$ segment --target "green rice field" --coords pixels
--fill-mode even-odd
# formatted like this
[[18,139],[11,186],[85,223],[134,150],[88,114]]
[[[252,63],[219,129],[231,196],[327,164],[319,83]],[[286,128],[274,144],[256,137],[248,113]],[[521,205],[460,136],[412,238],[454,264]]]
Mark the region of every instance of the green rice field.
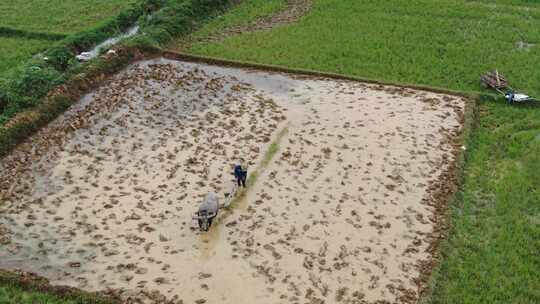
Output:
[[30,31],[57,33],[67,34],[79,32],[100,24],[115,16],[138,1],[136,0],[93,0],[89,1],[77,0],[64,1],[60,0],[9,0],[0,2],[0,27],[7,27]]
[[46,48],[50,43],[49,41],[37,40],[24,39],[12,38],[8,38],[0,37],[0,74],[18,65],[22,61],[30,57],[37,52]]

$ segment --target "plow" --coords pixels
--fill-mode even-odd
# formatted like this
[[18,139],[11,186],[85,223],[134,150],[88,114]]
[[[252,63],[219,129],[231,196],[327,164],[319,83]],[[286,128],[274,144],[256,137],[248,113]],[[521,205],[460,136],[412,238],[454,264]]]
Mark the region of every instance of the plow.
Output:
[[509,104],[531,101],[537,101],[537,99],[516,90],[510,86],[508,80],[498,72],[498,70],[488,72],[481,76],[480,80],[483,86],[491,89],[495,91],[506,99]]

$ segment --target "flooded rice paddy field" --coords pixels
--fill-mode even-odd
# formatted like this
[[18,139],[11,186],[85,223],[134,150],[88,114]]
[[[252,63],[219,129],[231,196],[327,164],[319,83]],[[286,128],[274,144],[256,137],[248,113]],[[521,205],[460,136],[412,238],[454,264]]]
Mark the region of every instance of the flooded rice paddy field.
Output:
[[[346,81],[302,77],[160,59],[136,63],[87,96],[65,114],[0,161],[2,201],[0,205],[0,268],[37,272],[53,282],[93,291],[116,289],[128,303],[256,303],[328,303],[415,302],[418,296],[422,266],[430,260],[430,235],[437,227],[432,186],[448,171],[455,158],[465,101],[458,97],[408,89]],[[249,164],[249,175],[258,168],[260,173],[249,189],[229,209],[221,211],[209,232],[199,232],[191,217],[202,199],[211,190],[221,197],[233,187],[232,165],[242,159]],[[266,153],[278,143],[278,150],[267,165],[261,168]]]

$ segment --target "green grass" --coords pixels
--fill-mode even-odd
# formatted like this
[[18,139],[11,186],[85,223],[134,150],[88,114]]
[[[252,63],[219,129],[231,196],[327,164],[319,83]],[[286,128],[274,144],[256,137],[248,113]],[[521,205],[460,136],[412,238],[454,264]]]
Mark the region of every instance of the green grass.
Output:
[[[438,1],[314,0],[314,9],[310,14],[295,24],[275,28],[269,32],[248,33],[226,39],[217,43],[197,43],[189,51],[200,55],[340,73],[387,81],[440,87],[469,92],[480,91],[478,77],[487,70],[496,68],[508,78],[514,86],[536,96],[540,96],[540,2],[511,0],[483,1]],[[442,246],[443,261],[432,277],[432,295],[425,300],[432,303],[540,303],[540,176],[540,106],[509,106],[501,102],[479,102],[478,125],[467,144],[463,184],[451,208],[452,227],[448,239]],[[530,48],[518,48],[519,42],[532,44]],[[226,20],[239,17],[225,15]]]
[[105,22],[140,0],[71,0],[67,1],[63,0],[5,0],[0,2],[0,26],[4,26],[31,31],[59,33],[74,33],[91,28]]
[[75,290],[69,291],[65,289],[61,290],[57,290],[54,294],[50,292],[43,292],[24,290],[17,285],[17,283],[4,283],[0,287],[0,304],[119,304],[121,300],[101,296],[93,293],[89,293]]
[[42,293],[34,292],[24,292],[17,288],[9,286],[0,286],[0,304],[14,304],[12,303],[22,304],[78,304],[83,302],[72,300],[67,300],[59,298],[58,297]]
[[540,200],[540,108],[512,107],[501,104],[487,103],[480,106],[481,114],[479,125],[468,146],[464,185],[457,204],[452,211],[453,227],[448,242],[443,247],[444,259],[439,271],[434,274],[433,303],[540,303]]
[[[540,70],[532,63],[540,61],[540,6],[534,2],[521,2],[530,9],[524,11],[523,6],[509,5],[519,1],[492,1],[504,5],[496,6],[483,2],[443,0],[439,1],[423,0],[404,1],[398,0],[383,1],[365,0],[315,0],[312,12],[296,24],[278,27],[271,31],[246,34],[229,38],[223,42],[210,44],[200,43],[193,46],[189,51],[197,54],[301,68],[314,69],[378,79],[436,86],[460,90],[478,90],[479,75],[487,70],[497,68],[520,88],[526,89],[532,93],[540,94]],[[520,41],[537,45],[528,49],[517,48]]]
[[275,140],[273,141],[264,155],[259,166],[250,174],[250,177],[247,183],[247,187],[253,186],[257,181],[260,175],[270,163],[273,158],[279,150],[279,145],[282,139],[288,132],[288,128],[287,127],[279,131],[277,135]]
[[24,39],[14,38],[6,38],[0,37],[0,74],[16,66],[21,62],[29,58],[34,54],[50,46],[51,41],[37,40]]
[[275,141],[271,143],[271,144],[268,149],[265,153],[263,158],[261,162],[260,169],[263,169],[267,167],[275,155],[279,150],[279,144],[284,136],[289,132],[288,128],[287,127],[283,129],[277,134]]

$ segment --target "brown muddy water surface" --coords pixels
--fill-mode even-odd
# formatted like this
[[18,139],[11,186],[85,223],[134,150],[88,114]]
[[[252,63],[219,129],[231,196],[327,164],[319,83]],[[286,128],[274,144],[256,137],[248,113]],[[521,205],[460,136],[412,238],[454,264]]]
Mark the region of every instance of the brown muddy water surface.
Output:
[[[93,291],[116,288],[130,302],[158,303],[166,299],[176,303],[327,303],[412,302],[418,298],[419,265],[429,260],[429,235],[436,225],[429,188],[453,161],[465,102],[460,98],[428,92],[345,81],[301,77],[159,59],[136,63],[87,96],[65,114],[0,161],[3,200],[0,206],[0,268],[37,272],[53,282]],[[222,197],[233,186],[232,165],[241,157],[255,169],[278,134],[286,129],[277,153],[242,199],[220,214],[208,233],[197,231],[191,216],[204,196],[214,190]]]

